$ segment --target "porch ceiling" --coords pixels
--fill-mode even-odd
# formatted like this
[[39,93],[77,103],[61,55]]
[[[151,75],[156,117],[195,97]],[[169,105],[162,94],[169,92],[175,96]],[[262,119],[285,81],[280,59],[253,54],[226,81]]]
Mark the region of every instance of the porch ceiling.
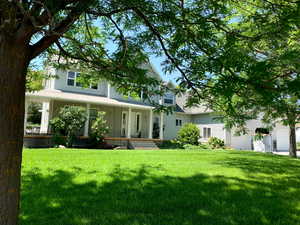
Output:
[[53,90],[47,89],[49,90],[42,90],[37,92],[27,93],[26,92],[26,97],[30,99],[43,100],[51,99],[52,100],[58,100],[76,102],[93,104],[106,105],[111,106],[126,107],[140,109],[147,109],[149,110],[154,108],[154,107],[147,105],[135,103],[131,103],[115,99],[104,97],[91,95],[76,93],[67,92],[58,90]]

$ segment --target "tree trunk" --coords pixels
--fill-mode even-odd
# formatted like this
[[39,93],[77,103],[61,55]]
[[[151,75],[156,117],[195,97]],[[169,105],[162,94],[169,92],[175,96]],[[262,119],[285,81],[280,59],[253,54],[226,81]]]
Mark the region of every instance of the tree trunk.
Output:
[[292,157],[297,157],[297,153],[296,136],[296,131],[295,124],[291,125],[290,126],[289,143],[289,155]]
[[18,224],[19,205],[20,197],[20,184],[21,166],[22,154],[24,121],[25,84],[25,76],[29,61],[27,55],[28,51],[25,49],[25,45],[16,43],[9,39],[14,39],[12,38],[5,38],[0,35],[0,225],[14,225]]

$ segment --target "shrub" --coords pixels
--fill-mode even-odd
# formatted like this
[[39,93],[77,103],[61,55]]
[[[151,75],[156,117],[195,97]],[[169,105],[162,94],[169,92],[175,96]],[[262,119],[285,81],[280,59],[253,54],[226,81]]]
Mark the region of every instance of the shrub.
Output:
[[91,127],[91,133],[90,137],[91,137],[93,143],[98,144],[104,143],[103,142],[105,136],[109,131],[109,127],[107,126],[107,122],[104,118],[104,117],[106,113],[104,112],[98,112],[97,118],[96,119],[93,123]]
[[183,148],[181,144],[177,142],[179,141],[176,140],[165,140],[159,143],[157,143],[157,146],[161,149],[178,149]]
[[211,148],[215,149],[220,148],[224,148],[225,146],[225,145],[224,141],[216,137],[210,137],[208,141],[208,145],[212,147]]
[[196,125],[191,123],[186,123],[178,132],[177,137],[177,141],[182,145],[189,144],[193,145],[197,145],[199,144],[200,132],[200,131]]
[[189,150],[203,150],[210,149],[210,146],[206,144],[193,145],[189,144],[185,144],[183,147],[184,149]]
[[53,118],[50,122],[50,124],[54,132],[54,137],[62,136],[66,136],[65,143],[67,147],[72,147],[74,141],[78,133],[83,127],[85,123],[86,119],[86,112],[84,108],[83,107],[73,106],[63,106],[65,107],[61,108],[59,112],[57,117]]

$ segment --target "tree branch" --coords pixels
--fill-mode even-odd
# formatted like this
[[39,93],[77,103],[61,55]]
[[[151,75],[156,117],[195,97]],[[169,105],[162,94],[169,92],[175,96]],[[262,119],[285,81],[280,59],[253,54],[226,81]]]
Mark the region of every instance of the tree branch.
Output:
[[35,44],[31,46],[30,45],[31,53],[30,58],[32,59],[39,55],[40,54],[46,49],[60,38],[69,28],[79,17],[84,11],[84,7],[80,8],[80,6],[82,7],[82,4],[78,4],[66,17],[66,18],[61,21],[52,31],[52,35],[45,36],[41,39]]
[[188,85],[188,87],[192,89],[198,96],[200,99],[201,97],[201,96],[197,89],[195,88],[193,83],[190,81],[185,73],[181,68],[176,61],[169,53],[164,43],[163,39],[158,31],[154,26],[142,12],[137,8],[133,8],[133,11],[143,20],[145,24],[156,37],[160,44],[164,52],[164,53],[171,62],[175,67],[181,74],[186,81]]

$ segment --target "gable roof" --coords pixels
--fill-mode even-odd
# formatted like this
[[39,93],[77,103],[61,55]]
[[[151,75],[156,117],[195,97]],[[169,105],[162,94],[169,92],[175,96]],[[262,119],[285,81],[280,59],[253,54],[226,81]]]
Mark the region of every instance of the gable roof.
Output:
[[182,112],[188,114],[192,114],[190,115],[198,114],[211,113],[214,111],[203,105],[201,105],[190,107],[186,107],[187,99],[188,99],[188,95],[186,92],[185,94],[177,95],[176,98],[176,112]]

